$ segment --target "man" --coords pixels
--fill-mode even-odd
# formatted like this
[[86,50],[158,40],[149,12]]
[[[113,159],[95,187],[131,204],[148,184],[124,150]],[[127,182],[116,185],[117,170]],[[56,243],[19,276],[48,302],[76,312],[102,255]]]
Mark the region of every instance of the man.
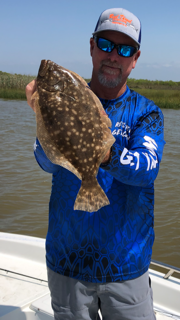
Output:
[[[155,319],[148,270],[151,258],[154,235],[153,225],[154,221],[153,211],[154,203],[154,181],[157,176],[164,146],[163,129],[163,115],[159,108],[151,101],[128,88],[126,82],[131,71],[135,66],[140,55],[141,31],[140,21],[133,14],[122,8],[107,9],[101,14],[90,42],[90,49],[93,65],[92,79],[89,85],[94,92],[100,99],[108,116],[112,122],[112,132],[116,141],[100,166],[97,179],[110,200],[110,205],[102,208],[97,212],[93,213],[73,210],[74,202],[80,186],[80,182],[77,177],[67,170],[50,162],[47,158],[37,139],[35,146],[35,156],[39,164],[44,170],[53,174],[52,189],[49,211],[49,226],[46,241],[46,254],[49,286],[51,293],[53,310],[56,320],[65,319],[98,319],[98,309],[101,310],[102,318],[108,320],[150,320]],[[31,96],[36,87],[33,81],[26,89],[28,102],[33,109]]]

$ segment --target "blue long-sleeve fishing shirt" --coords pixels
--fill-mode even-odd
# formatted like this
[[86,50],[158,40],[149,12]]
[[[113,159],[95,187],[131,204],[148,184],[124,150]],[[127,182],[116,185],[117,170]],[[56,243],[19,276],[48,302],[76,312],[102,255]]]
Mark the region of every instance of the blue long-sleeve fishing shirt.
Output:
[[60,166],[52,163],[46,156],[37,138],[34,150],[36,159],[42,169],[52,174],[52,189],[49,206],[49,225],[46,240],[46,256],[47,266],[56,272],[68,276],[91,282],[98,282],[119,281],[136,278],[146,272],[150,263],[154,238],[154,181],[157,176],[165,142],[163,132],[163,115],[161,111],[153,102],[126,87],[125,93],[117,99],[111,100],[101,100],[105,110],[112,122],[111,131],[116,140],[112,148],[112,157],[110,163],[99,168],[97,179],[110,201],[110,205],[103,207],[99,211],[90,213],[73,209],[74,203],[82,182],[74,174]]

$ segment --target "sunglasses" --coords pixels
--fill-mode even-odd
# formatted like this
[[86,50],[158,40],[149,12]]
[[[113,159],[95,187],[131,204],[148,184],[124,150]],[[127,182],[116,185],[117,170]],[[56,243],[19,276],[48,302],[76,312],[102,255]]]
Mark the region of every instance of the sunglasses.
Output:
[[115,47],[117,50],[118,55],[122,56],[123,57],[131,57],[138,51],[138,47],[130,46],[131,45],[118,44],[118,45],[111,41],[97,36],[94,36],[94,39],[97,44],[97,47],[101,50],[108,53],[112,52]]

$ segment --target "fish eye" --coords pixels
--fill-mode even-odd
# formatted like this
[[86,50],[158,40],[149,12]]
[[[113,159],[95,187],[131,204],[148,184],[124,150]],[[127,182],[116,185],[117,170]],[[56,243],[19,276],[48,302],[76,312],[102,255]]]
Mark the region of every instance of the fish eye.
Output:
[[49,70],[49,74],[48,81],[49,85],[53,85],[58,84],[61,80],[61,76],[59,72],[57,71],[53,71]]
[[54,88],[56,91],[60,91],[63,92],[64,90],[64,83],[61,81],[60,81],[56,84],[54,84]]

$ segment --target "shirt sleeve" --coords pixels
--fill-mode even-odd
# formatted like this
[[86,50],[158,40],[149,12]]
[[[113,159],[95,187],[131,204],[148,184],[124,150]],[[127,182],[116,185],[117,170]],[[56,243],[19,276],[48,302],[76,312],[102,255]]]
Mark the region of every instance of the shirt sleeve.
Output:
[[135,186],[140,186],[144,187],[154,182],[157,176],[159,169],[159,165],[162,158],[163,150],[165,142],[164,139],[164,119],[161,110],[158,108],[155,110],[145,114],[137,119],[133,128],[127,147],[123,147],[115,141],[114,145],[112,147],[112,157],[110,163],[105,166],[102,166],[104,170],[108,171],[112,176],[123,183]]
[[39,140],[36,138],[34,145],[34,152],[35,158],[40,167],[45,171],[52,174],[55,173],[57,173],[60,169],[61,167],[58,165],[52,163],[47,157],[45,153],[40,144]]

